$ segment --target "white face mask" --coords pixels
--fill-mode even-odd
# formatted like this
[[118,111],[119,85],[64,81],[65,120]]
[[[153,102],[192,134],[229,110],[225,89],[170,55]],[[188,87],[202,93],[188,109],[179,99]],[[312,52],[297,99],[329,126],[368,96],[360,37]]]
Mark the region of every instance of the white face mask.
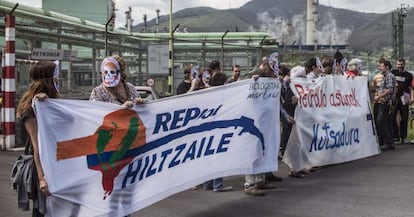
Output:
[[58,93],[59,93],[59,73],[60,75],[59,70],[59,61],[54,61],[55,66],[53,76],[53,83],[55,88]]
[[209,83],[208,85],[210,78],[210,73],[208,71],[204,71],[202,75],[202,82],[203,82],[205,86],[209,86]]
[[102,81],[104,86],[109,87],[114,87],[118,85],[121,79],[121,75],[120,71],[109,67],[103,67],[102,76]]

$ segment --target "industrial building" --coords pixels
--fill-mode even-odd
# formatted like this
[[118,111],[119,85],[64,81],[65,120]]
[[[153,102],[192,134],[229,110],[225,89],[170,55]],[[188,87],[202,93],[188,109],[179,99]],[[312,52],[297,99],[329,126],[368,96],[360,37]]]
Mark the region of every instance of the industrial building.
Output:
[[[115,7],[110,0],[96,0],[86,3],[82,3],[83,10],[96,11],[96,1],[104,2],[104,7],[99,9],[100,13],[89,13],[95,17],[84,17],[84,19],[74,16],[78,6],[70,4],[68,0],[43,0],[43,9],[16,4],[3,0],[0,4],[0,13],[4,16],[8,14],[15,17],[15,80],[15,104],[30,82],[28,72],[29,66],[37,60],[48,59],[55,59],[51,53],[57,53],[61,62],[61,76],[60,89],[64,98],[87,99],[92,88],[99,84],[101,80],[99,69],[100,61],[107,55],[118,54],[124,57],[127,62],[128,81],[136,85],[147,85],[148,80],[155,81],[150,83],[158,92],[165,96],[173,95],[176,87],[183,77],[183,68],[188,64],[197,65],[201,68],[206,67],[211,60],[218,60],[223,62],[224,72],[229,72],[232,65],[239,64],[245,73],[258,65],[262,57],[276,51],[283,51],[283,55],[280,55],[281,61],[287,61],[297,55],[301,55],[304,61],[308,55],[313,57],[316,53],[330,55],[338,48],[347,48],[330,45],[328,46],[318,45],[314,38],[309,39],[314,43],[308,45],[282,46],[266,32],[227,32],[191,33],[176,32],[172,36],[168,33],[137,33],[119,29],[113,29],[113,11]],[[0,20],[0,46],[5,47],[7,29],[5,20]],[[15,141],[10,140],[10,144],[3,143],[2,149],[15,147]],[[169,66],[169,43],[172,43],[172,67]],[[312,12],[317,5],[319,1],[311,0]],[[312,18],[315,27],[317,18]],[[95,19],[94,22],[86,19]]]

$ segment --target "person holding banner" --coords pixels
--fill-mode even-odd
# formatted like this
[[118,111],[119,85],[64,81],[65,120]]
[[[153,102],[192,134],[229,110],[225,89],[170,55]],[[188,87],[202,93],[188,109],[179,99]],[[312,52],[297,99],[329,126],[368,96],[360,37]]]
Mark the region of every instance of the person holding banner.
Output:
[[347,67],[347,60],[338,49],[334,55],[334,62],[332,68],[334,76],[335,75],[344,75]]
[[121,105],[128,107],[131,107],[135,104],[141,104],[144,102],[132,84],[126,83],[125,62],[122,57],[115,55],[117,56],[107,57],[102,61],[100,68],[102,75],[102,83],[98,86],[93,89],[90,96],[90,100],[95,101],[101,101],[113,103]]
[[[273,182],[274,181],[279,181],[283,180],[279,177],[275,176],[271,173],[263,173],[259,174],[255,174],[245,175],[245,181],[244,188],[245,194],[255,196],[264,196],[265,194],[264,189],[272,189],[276,188],[276,185],[266,182],[266,180],[270,181],[271,178]],[[245,80],[251,78],[256,79],[259,77],[276,77],[275,71],[278,72],[278,66],[276,65],[277,61],[276,61],[271,58],[264,57],[259,67],[247,73],[244,77]],[[285,110],[284,114],[287,114]]]
[[333,69],[334,63],[334,59],[331,57],[326,57],[322,60],[322,64],[324,68],[326,76],[327,75],[334,74],[333,70],[335,69]]
[[93,89],[90,96],[90,101],[101,101],[106,102],[113,103],[124,106],[130,108],[135,104],[140,104],[144,103],[143,99],[142,99],[137,91],[132,84],[126,82],[126,75],[125,71],[126,67],[126,64],[123,58],[117,55],[115,55],[110,57],[106,57],[102,62],[100,68],[102,75],[102,83],[98,86]]
[[190,89],[187,91],[189,92],[204,89],[210,87],[209,83],[211,75],[211,70],[208,68],[202,70],[202,73],[198,73],[197,77],[193,77],[195,78],[192,80]]
[[[209,64],[209,68],[212,72],[211,76],[209,80],[209,85],[210,87],[224,85],[227,81],[227,77],[224,73],[220,71],[220,62],[216,60],[214,60]],[[215,192],[223,192],[232,191],[234,187],[230,186],[225,186],[223,183],[223,178],[220,177],[206,182],[203,184],[204,190],[212,190]]]
[[236,81],[240,78],[241,68],[240,70],[240,65],[235,65],[233,66],[232,67],[232,75],[227,81],[227,83],[231,83]]
[[33,203],[32,216],[37,217],[43,217],[46,213],[46,197],[51,195],[48,188],[47,180],[53,177],[46,177],[43,170],[39,153],[38,133],[38,129],[36,115],[32,106],[34,99],[43,100],[47,98],[59,98],[58,89],[58,84],[59,70],[58,65],[48,61],[41,61],[31,66],[29,71],[32,82],[28,90],[23,95],[19,102],[16,114],[19,119],[20,117],[28,134],[28,140],[26,141],[25,154],[34,156],[33,157],[35,168],[32,172],[32,183],[27,183],[27,185],[32,187],[31,191]]
[[189,91],[192,85],[192,81],[194,80],[191,71],[192,67],[190,66],[186,66],[184,70],[184,77],[183,81],[179,84],[176,91],[178,95],[186,93]]
[[350,61],[348,62],[347,71],[345,73],[346,76],[357,76],[361,75],[361,70],[362,72],[361,66],[362,68],[361,64],[362,64],[360,59],[354,58]]
[[308,73],[307,73],[306,77],[310,79],[315,79],[319,77],[320,75],[324,74],[325,70],[319,58],[317,57],[312,57],[312,58],[308,60],[305,64],[305,68]]
[[394,75],[390,71],[392,67],[390,61],[386,60],[380,63],[380,68],[384,77],[382,82],[379,88],[376,92],[374,96],[374,110],[375,122],[377,129],[377,133],[380,146],[383,151],[391,150],[395,150],[392,133],[392,125],[390,121],[390,114],[395,104],[396,80]]

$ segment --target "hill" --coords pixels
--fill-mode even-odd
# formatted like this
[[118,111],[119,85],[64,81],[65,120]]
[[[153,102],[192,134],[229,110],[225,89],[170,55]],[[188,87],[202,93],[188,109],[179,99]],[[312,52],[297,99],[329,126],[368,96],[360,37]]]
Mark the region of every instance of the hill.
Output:
[[[380,53],[380,55],[386,56],[392,46],[392,17],[391,13],[383,14],[376,19],[372,21],[367,23],[362,27],[354,31],[349,38],[349,44],[352,49],[367,52],[374,51],[372,52]],[[409,59],[410,57],[414,57],[414,38],[409,36],[414,35],[414,28],[412,28],[414,24],[414,10],[409,10],[405,19],[404,32],[404,47],[406,59]]]
[[[266,31],[271,33],[273,38],[277,39],[281,44],[304,43],[306,32],[306,1],[300,0],[252,0],[241,7],[236,9],[220,10],[206,7],[190,8],[179,11],[173,14],[173,26],[180,24],[180,29],[177,31],[198,32],[223,32],[227,30],[232,31]],[[384,14],[368,13],[359,12],[320,5],[319,44],[349,44],[351,49],[367,52],[371,51],[380,52],[385,48],[389,49],[392,45],[392,36],[391,13]],[[414,23],[414,11],[410,10],[407,15],[405,33],[405,50],[407,56],[414,56],[414,38],[408,37],[414,32],[414,28],[410,28]],[[159,28],[161,32],[168,32],[169,15],[165,15],[160,17],[160,26]],[[156,32],[155,19],[148,22],[147,32]],[[142,23],[134,27],[134,31],[140,31],[144,28]]]

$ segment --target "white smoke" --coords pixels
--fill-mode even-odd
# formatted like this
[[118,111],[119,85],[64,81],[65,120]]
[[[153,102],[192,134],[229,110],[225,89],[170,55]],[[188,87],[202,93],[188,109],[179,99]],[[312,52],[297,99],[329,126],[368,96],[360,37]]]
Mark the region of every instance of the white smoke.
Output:
[[[280,44],[290,45],[293,44],[305,44],[306,36],[306,15],[304,14],[295,15],[289,20],[280,17],[272,18],[267,11],[262,13],[258,14],[258,19],[261,24],[258,30],[250,26],[250,31],[262,31],[269,32],[273,38],[280,42]],[[331,44],[347,44],[347,41],[351,33],[351,29],[339,29],[337,26],[336,21],[330,13],[326,15],[329,22],[323,26],[318,28],[317,34],[318,40],[318,44],[322,44],[326,45]]]

